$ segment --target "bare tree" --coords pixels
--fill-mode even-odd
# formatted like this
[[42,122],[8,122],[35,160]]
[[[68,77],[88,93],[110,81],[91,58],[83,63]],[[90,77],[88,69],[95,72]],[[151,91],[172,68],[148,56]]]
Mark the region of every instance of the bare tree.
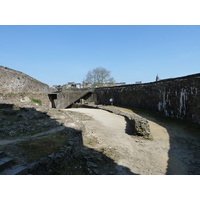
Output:
[[86,82],[91,84],[93,87],[97,87],[110,86],[115,85],[115,81],[114,78],[110,77],[110,71],[106,70],[107,69],[100,67],[98,67],[94,69],[89,71],[86,76],[86,80],[85,80]]

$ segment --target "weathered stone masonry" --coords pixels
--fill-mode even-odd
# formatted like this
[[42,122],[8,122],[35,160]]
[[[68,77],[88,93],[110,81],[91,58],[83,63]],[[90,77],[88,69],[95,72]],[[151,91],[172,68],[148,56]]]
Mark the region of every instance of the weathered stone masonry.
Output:
[[0,102],[6,101],[15,102],[19,102],[26,103],[31,102],[31,98],[37,99],[41,101],[43,106],[49,107],[50,105],[49,99],[48,97],[48,93],[50,93],[50,89],[48,85],[41,82],[23,73],[6,67],[0,66]]
[[94,101],[91,96],[94,90],[89,88],[84,88],[86,89],[70,89],[65,93],[49,94],[49,99],[51,103],[51,107],[55,108],[62,109],[69,107],[73,104],[77,102],[81,102],[81,100],[87,100],[89,98],[91,99],[88,101]]
[[78,102],[82,103],[87,102],[94,102],[97,104],[101,104],[110,105],[110,97],[114,100],[114,105],[119,106],[128,107],[150,111],[169,117],[183,120],[200,124],[200,73],[188,76],[171,79],[161,80],[161,81],[143,84],[136,84],[112,87],[90,89],[90,88],[71,90],[67,90],[66,93],[50,94],[49,86],[36,80],[29,76],[23,73],[6,67],[0,66],[0,101],[8,100],[16,102],[30,102],[32,98],[37,99],[42,101],[42,105],[47,107],[62,108],[70,107],[74,103]]
[[121,86],[112,87],[104,88],[96,88],[93,95],[96,100],[96,104],[103,104],[108,105],[110,104],[109,99],[113,97],[114,105],[119,106],[129,107],[139,109],[150,111],[169,117],[173,118],[177,118],[183,120],[200,124],[200,74],[196,74],[188,76],[172,79],[161,80],[161,81],[143,84],[137,84]]

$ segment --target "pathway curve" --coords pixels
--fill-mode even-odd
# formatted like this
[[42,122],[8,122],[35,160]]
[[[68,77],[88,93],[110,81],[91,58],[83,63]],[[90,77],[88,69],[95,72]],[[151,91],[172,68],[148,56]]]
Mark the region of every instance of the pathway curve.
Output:
[[97,138],[98,143],[88,147],[98,150],[104,148],[109,148],[115,151],[116,156],[114,157],[117,164],[129,168],[133,173],[138,174],[148,175],[153,174],[166,174],[168,166],[168,153],[170,145],[169,144],[169,135],[164,127],[158,125],[152,122],[151,127],[154,140],[148,140],[135,136],[129,135],[127,129],[127,123],[124,117],[105,111],[97,109],[92,109],[81,108],[77,109],[68,109],[66,110],[83,113],[91,117],[95,120],[84,121],[87,130],[85,134],[89,136]]

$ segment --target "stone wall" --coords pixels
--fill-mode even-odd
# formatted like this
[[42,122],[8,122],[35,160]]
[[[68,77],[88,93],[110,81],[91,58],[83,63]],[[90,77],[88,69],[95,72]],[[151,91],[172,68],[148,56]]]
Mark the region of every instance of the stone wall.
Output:
[[37,105],[41,105],[37,103],[33,101],[33,99],[41,101],[41,104],[42,106],[47,107],[51,107],[51,104],[49,99],[48,94],[44,93],[18,93],[20,94],[13,93],[1,94],[0,92],[0,103],[8,103],[21,104],[25,106],[27,103],[29,106],[33,105],[33,106]]
[[89,98],[89,102],[94,101],[91,97],[93,92],[93,90],[91,89],[85,88],[87,89],[72,89],[66,90],[66,92],[65,93],[49,94],[49,98],[51,102],[52,106],[52,107],[60,109],[63,108],[63,109],[69,107],[74,103],[79,102],[81,102],[81,98],[84,102],[88,100]]
[[52,153],[46,157],[40,158],[38,161],[28,164],[27,169],[28,174],[39,175],[47,175],[55,173],[57,171],[71,162],[72,162],[73,159],[75,159],[77,152],[77,148],[78,148],[82,147],[81,132],[79,133],[75,139],[70,139],[66,145],[60,148],[60,151],[56,153]]
[[114,105],[119,106],[128,107],[150,111],[159,114],[163,115],[167,117],[175,118],[195,123],[200,124],[200,74],[195,74],[189,76],[172,79],[161,80],[161,81],[143,84],[137,84],[121,86],[104,88],[96,88],[94,92],[94,96],[96,100],[96,104],[110,105],[109,99],[113,97]]
[[30,103],[32,98],[41,101],[43,106],[47,107],[64,108],[68,107],[77,102],[83,103],[86,102],[94,102],[97,104],[109,105],[111,97],[114,101],[114,105],[119,106],[150,111],[167,117],[175,118],[198,124],[200,124],[200,74],[196,74],[188,76],[171,79],[161,80],[161,81],[143,84],[135,84],[112,87],[89,89],[91,88],[83,89],[77,89],[67,90],[66,93],[50,94],[49,86],[23,73],[6,67],[0,66],[0,101],[9,100],[12,102]]
[[23,73],[6,67],[0,66],[0,93],[4,94],[7,93],[49,93],[49,86]]
[[42,105],[46,107],[50,107],[50,101],[48,97],[48,93],[50,92],[49,86],[23,73],[6,67],[0,66],[0,102],[6,101],[12,103],[31,103],[33,99],[41,101]]

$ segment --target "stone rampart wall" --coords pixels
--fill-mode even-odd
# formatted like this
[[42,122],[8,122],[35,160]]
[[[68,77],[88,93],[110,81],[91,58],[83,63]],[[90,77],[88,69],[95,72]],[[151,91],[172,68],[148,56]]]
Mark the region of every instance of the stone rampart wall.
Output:
[[113,98],[114,102],[113,101],[114,105],[128,107],[145,110],[160,114],[168,117],[181,119],[186,121],[195,123],[200,124],[200,74],[196,74],[188,76],[172,79],[161,80],[161,81],[144,84],[137,84],[121,86],[104,88],[96,88],[94,92],[94,96],[96,100],[96,104],[110,105],[110,98]]
[[34,103],[34,99],[36,103],[37,99],[42,105],[46,107],[50,107],[50,101],[48,95],[50,91],[49,86],[23,73],[6,67],[0,66],[0,103],[2,103],[5,101],[12,103]]
[[23,73],[6,67],[0,66],[0,92],[1,94],[10,93],[48,93],[50,92],[49,87],[48,85],[41,82]]

